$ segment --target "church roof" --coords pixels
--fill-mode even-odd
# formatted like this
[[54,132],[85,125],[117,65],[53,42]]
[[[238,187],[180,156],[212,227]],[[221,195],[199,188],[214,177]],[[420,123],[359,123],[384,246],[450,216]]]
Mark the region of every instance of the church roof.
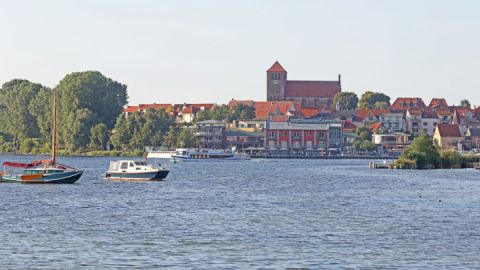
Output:
[[277,60],[267,71],[268,72],[286,72],[286,71]]
[[285,96],[286,98],[291,97],[303,97],[307,98],[311,97],[326,98],[334,98],[335,94],[340,91],[340,85],[338,81],[293,81],[289,80],[286,84]]

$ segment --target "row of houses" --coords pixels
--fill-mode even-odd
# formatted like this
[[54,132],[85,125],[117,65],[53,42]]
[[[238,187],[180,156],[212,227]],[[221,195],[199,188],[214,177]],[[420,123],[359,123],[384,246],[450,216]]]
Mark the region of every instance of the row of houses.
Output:
[[192,123],[199,112],[213,109],[216,105],[212,103],[196,104],[189,104],[185,103],[181,104],[160,104],[155,103],[151,104],[141,104],[133,106],[127,106],[123,112],[126,117],[134,113],[145,112],[149,109],[159,110],[163,110],[169,114],[176,119],[177,123]]
[[442,148],[453,148],[467,150],[479,147],[480,139],[480,108],[469,109],[456,106],[449,106],[445,99],[432,99],[428,106],[419,98],[399,98],[387,109],[333,110],[325,107],[315,108],[302,106],[302,102],[290,101],[271,101],[231,100],[227,105],[232,108],[239,104],[252,107],[255,113],[255,119],[236,120],[231,123],[212,120],[198,122],[194,120],[198,112],[212,109],[217,105],[211,104],[142,104],[136,106],[129,106],[124,111],[126,115],[145,111],[149,108],[156,109],[162,109],[176,117],[178,123],[194,123],[193,127],[203,147],[216,148],[236,147],[243,149],[263,149],[272,153],[285,154],[326,154],[352,151],[352,147],[359,138],[355,131],[359,127],[368,127],[372,133],[372,142],[377,145],[377,152],[399,152],[409,145],[414,137],[423,132],[433,137],[434,141]]

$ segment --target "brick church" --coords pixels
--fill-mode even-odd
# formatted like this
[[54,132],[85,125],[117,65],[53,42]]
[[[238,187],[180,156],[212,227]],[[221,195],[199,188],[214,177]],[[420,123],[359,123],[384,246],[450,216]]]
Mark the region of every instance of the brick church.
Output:
[[303,81],[287,80],[287,72],[277,60],[267,71],[267,101],[295,101],[301,103],[302,107],[313,107],[317,108],[322,107],[329,107],[332,105],[335,94],[341,91],[341,75],[338,75],[338,81]]

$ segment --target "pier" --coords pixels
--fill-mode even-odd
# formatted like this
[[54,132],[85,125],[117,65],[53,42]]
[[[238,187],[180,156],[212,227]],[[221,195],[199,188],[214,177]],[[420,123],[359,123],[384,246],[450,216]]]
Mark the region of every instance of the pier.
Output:
[[391,156],[352,156],[330,155],[321,156],[315,155],[268,155],[256,154],[258,155],[253,155],[249,156],[253,159],[255,158],[258,159],[351,159],[372,160],[393,160],[399,157]]

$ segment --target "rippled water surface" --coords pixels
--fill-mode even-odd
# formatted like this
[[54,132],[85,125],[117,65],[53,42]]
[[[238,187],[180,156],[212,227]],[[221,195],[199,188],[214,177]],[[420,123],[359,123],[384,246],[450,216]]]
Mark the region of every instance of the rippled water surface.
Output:
[[[4,268],[46,268],[50,269],[91,268],[173,268],[232,269],[243,268],[282,269],[286,268],[329,269],[359,268],[370,269],[397,269],[480,268],[480,171],[466,170],[406,171],[368,170],[368,161],[336,160],[256,160],[244,162],[188,163],[171,164],[171,173],[164,182],[116,182],[104,180],[103,175],[111,158],[63,158],[62,162],[85,169],[84,176],[75,185],[33,185],[0,183],[0,265]],[[0,156],[0,162],[10,159],[28,161],[34,157],[14,157]]]

